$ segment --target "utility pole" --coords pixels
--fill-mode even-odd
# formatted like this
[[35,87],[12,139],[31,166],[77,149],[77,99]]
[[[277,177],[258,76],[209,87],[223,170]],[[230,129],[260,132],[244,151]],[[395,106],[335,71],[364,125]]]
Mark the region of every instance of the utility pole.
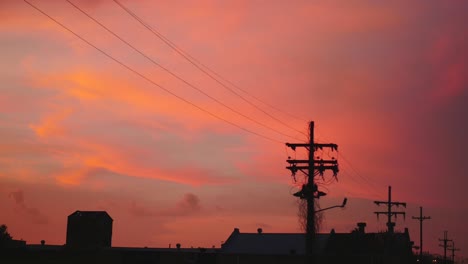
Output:
[[314,179],[316,175],[323,175],[325,170],[332,170],[335,178],[338,172],[338,164],[337,160],[333,158],[332,160],[314,159],[316,149],[330,148],[333,151],[337,151],[338,146],[332,143],[328,144],[314,143],[314,123],[312,120],[309,125],[309,143],[286,143],[286,145],[295,151],[297,147],[305,147],[308,151],[308,160],[294,160],[288,159],[287,161],[290,165],[285,168],[290,170],[293,176],[299,171],[303,172],[307,177],[307,181],[299,192],[295,193],[294,196],[305,199],[307,203],[306,237],[306,253],[307,257],[306,260],[310,262],[313,258],[313,247],[316,233],[315,226],[315,207],[314,200],[326,195],[324,192],[319,191]]
[[443,239],[439,239],[439,241],[443,242],[443,245],[439,245],[439,246],[444,248],[444,264],[447,264],[447,257],[448,241],[453,242],[453,241],[447,238],[447,235],[448,231],[444,231],[444,237]]
[[455,248],[455,243],[456,242],[452,241],[452,246],[449,248],[447,249],[450,249],[452,252],[452,263],[455,263],[455,251],[459,251],[460,250],[459,248]]
[[422,209],[422,207],[420,207],[420,216],[418,217],[414,217],[413,215],[412,219],[416,219],[420,221],[420,240],[419,257],[419,263],[422,263],[423,242],[423,221],[426,220],[431,219],[431,217],[429,216],[423,216]]
[[388,231],[389,235],[394,233],[394,229],[395,223],[391,221],[391,217],[393,216],[397,217],[397,215],[402,214],[405,218],[405,212],[396,212],[392,211],[392,206],[396,205],[397,207],[401,205],[406,208],[406,203],[404,202],[392,202],[391,197],[391,186],[389,186],[388,189],[388,201],[374,201],[374,203],[378,205],[383,204],[387,205],[387,211],[385,212],[374,212],[377,216],[378,218],[380,214],[386,214],[388,218],[387,223]]

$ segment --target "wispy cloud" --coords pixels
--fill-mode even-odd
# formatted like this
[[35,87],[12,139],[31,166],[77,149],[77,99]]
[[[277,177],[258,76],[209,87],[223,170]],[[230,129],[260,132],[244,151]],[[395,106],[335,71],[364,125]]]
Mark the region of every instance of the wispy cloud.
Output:
[[41,213],[37,208],[27,206],[25,202],[25,199],[24,194],[22,190],[18,190],[9,193],[9,197],[13,199],[16,205],[16,207],[20,216],[25,216],[29,222],[30,221],[36,224],[47,224],[48,220],[46,216]]
[[157,205],[159,209],[152,208],[138,204],[134,200],[130,205],[129,212],[136,217],[167,217],[186,216],[190,216],[198,213],[203,210],[199,197],[192,193],[185,193],[181,199],[174,204],[168,204],[166,203]]

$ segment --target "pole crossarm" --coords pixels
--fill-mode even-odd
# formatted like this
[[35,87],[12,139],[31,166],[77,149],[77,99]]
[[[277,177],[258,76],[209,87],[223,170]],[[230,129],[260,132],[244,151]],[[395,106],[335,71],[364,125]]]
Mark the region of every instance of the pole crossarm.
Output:
[[423,243],[423,221],[431,219],[431,217],[429,216],[423,216],[423,209],[424,208],[420,207],[420,213],[419,217],[417,217],[413,216],[412,219],[419,220],[420,224],[420,238],[419,253],[419,257],[420,261],[422,261]]
[[[314,163],[321,164],[321,163],[326,164],[338,164],[338,161],[336,160],[314,160]],[[287,162],[291,164],[302,163],[309,163],[309,160],[287,160]]]
[[432,217],[427,217],[425,216],[421,218],[422,217],[414,217],[413,215],[412,219],[419,220],[430,220],[431,218]]
[[396,202],[380,201],[374,201],[374,203],[378,205],[385,204],[389,204],[391,206],[396,205],[397,207],[400,206],[406,207],[406,203],[404,202]]
[[338,161],[333,158],[330,160],[324,160],[316,157],[314,152],[320,149],[329,148],[333,151],[338,151],[338,145],[333,143],[316,143],[314,140],[314,123],[312,120],[309,125],[309,143],[285,143],[287,147],[291,148],[294,152],[298,148],[305,148],[308,152],[308,159],[299,159],[297,160],[288,158],[286,169],[290,170],[294,179],[297,172],[300,171],[306,175],[307,182],[303,185],[301,190],[293,194],[293,196],[306,200],[307,213],[305,241],[306,253],[306,263],[308,264],[313,263],[314,247],[316,232],[316,218],[315,214],[317,212],[337,207],[344,207],[346,200],[346,198],[342,206],[334,206],[327,208],[316,210],[314,201],[322,196],[326,195],[326,193],[319,191],[316,183],[315,182],[315,176],[320,175],[323,177],[323,173],[327,170],[332,170],[334,178],[337,178],[338,168]]
[[439,241],[443,242],[443,245],[439,245],[439,246],[444,248],[444,264],[447,264],[447,250],[449,247],[448,242],[452,242],[453,244],[453,240],[449,239],[448,238],[447,233],[448,235],[448,231],[444,231],[444,237],[443,239],[439,239]]
[[[297,173],[297,170],[303,169],[307,169],[309,167],[307,166],[301,166],[293,165],[291,166],[287,166],[286,169],[288,169],[292,171],[296,171]],[[323,169],[328,169],[332,170],[337,168],[337,166],[335,165],[325,165],[324,164]]]
[[[325,170],[330,170],[333,172],[333,176],[336,177],[338,172],[339,172],[338,164],[333,164],[335,165],[320,165],[316,166],[316,168],[320,175],[324,175],[323,174]],[[294,164],[290,166],[285,167],[291,171],[292,175],[294,175],[296,174],[298,170],[304,170],[309,168],[309,166],[307,165],[300,165],[298,166]],[[308,172],[307,175],[310,175]]]
[[452,251],[452,263],[455,263],[455,251],[459,251],[462,249],[456,248],[455,247],[455,243],[456,242],[452,241],[452,245],[451,246],[446,249],[448,249]]
[[[400,215],[404,215],[404,217],[406,213],[404,212],[391,212],[391,215],[393,216]],[[373,212],[378,215],[383,214],[388,215],[388,212]]]
[[389,186],[388,189],[388,201],[374,201],[375,205],[379,205],[383,204],[387,206],[387,211],[385,212],[374,212],[377,216],[378,219],[379,215],[383,214],[387,215],[388,219],[387,222],[388,232],[393,234],[395,223],[391,222],[391,218],[393,215],[396,219],[398,215],[403,215],[404,219],[406,216],[405,212],[398,212],[392,211],[392,206],[396,206],[399,207],[400,205],[406,208],[406,203],[404,202],[398,202],[392,201],[391,192],[391,186]]
[[454,251],[459,251],[462,249],[458,248],[448,247],[447,249]]
[[[338,151],[338,145],[333,143],[313,143],[314,147],[314,150],[326,148],[330,148],[333,151]],[[289,147],[294,150],[298,147],[303,147],[308,148],[310,147],[310,143],[286,143],[286,146]]]
[[459,251],[462,249],[459,248],[447,247],[448,250],[455,251]]

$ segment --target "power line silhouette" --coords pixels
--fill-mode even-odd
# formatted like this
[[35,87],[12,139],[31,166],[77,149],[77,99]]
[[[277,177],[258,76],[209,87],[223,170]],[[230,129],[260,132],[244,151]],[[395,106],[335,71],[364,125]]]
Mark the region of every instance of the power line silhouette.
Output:
[[66,0],[68,3],[85,15],[94,22],[103,28],[108,32],[132,49],[148,60],[153,64],[159,67],[168,73],[172,76],[177,79],[214,101],[222,106],[239,115],[261,126],[266,128],[279,134],[290,138],[297,139],[296,137],[287,134],[273,128],[257,120],[252,118],[229,106],[222,102],[218,99],[212,96],[203,90],[184,79],[159,63],[134,46],[114,32],[95,18],[69,0]]
[[[141,24],[154,35],[163,41],[167,45],[175,51],[190,63],[210,78],[229,91],[247,103],[279,123],[288,128],[307,136],[304,132],[293,127],[292,127],[273,115],[264,110],[260,107],[235,91],[229,86],[222,82],[223,81],[243,92],[251,97],[267,106],[288,116],[302,121],[303,119],[298,118],[291,114],[287,113],[276,107],[272,105],[265,102],[257,97],[254,96],[244,89],[241,88],[225,78],[207,66],[196,59],[187,52],[182,49],[148,24],[140,17],[128,8],[117,0],[113,1],[122,8],[126,12]],[[222,81],[218,80],[221,79]]]
[[198,109],[203,112],[240,129],[252,134],[274,142],[283,144],[283,142],[256,132],[230,121],[203,108],[194,103],[189,100],[182,97],[174,93],[163,86],[157,83],[143,74],[134,69],[106,52],[93,44],[60,22],[49,15],[44,11],[33,4],[26,0],[22,0],[26,3],[60,26],[74,35],[81,40],[101,53],[107,57],[138,76],[142,78],[180,100]]

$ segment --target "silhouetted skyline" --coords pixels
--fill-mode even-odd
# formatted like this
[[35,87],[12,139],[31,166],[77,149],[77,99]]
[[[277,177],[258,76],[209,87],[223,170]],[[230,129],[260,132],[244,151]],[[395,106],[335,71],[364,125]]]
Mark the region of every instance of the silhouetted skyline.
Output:
[[[465,225],[468,209],[465,197],[467,159],[468,73],[467,1],[395,1],[383,4],[370,1],[330,3],[301,1],[264,3],[248,1],[201,2],[197,1],[157,3],[146,1],[122,3],[158,32],[151,32],[113,1],[72,0],[74,4],[136,48],[130,47],[66,1],[29,1],[48,15],[78,35],[73,34],[23,1],[0,1],[1,81],[0,100],[0,211],[12,237],[34,243],[65,244],[66,215],[78,210],[106,211],[115,219],[112,245],[163,247],[172,244],[209,247],[220,244],[235,227],[254,232],[260,227],[266,232],[299,232],[296,198],[290,195],[300,190],[302,177],[295,183],[285,168],[287,156],[302,159],[305,153],[285,148],[284,142],[307,141],[308,121],[316,121],[316,141],[339,143],[340,171],[338,181],[323,187],[328,195],[319,200],[322,208],[339,204],[348,197],[346,209],[325,211],[321,232],[350,232],[357,222],[366,222],[369,232],[386,230],[386,219],[376,219],[374,200],[386,200],[388,186],[392,186],[394,196],[407,203],[406,220],[398,217],[395,229],[401,231],[408,226],[412,240],[418,243],[419,223],[410,217],[418,214],[420,205],[432,219],[425,223],[424,249],[434,253],[442,253],[438,240],[445,229],[461,250],[457,254],[466,256],[468,231]],[[172,42],[197,60],[190,62],[167,44]],[[164,70],[143,56],[138,50],[168,70]],[[115,62],[111,57],[131,67],[136,73]],[[88,41],[110,56],[105,55],[82,40]],[[157,37],[159,33],[166,37],[166,43]],[[240,97],[219,83],[232,88]],[[324,158],[333,153],[323,152]]]

